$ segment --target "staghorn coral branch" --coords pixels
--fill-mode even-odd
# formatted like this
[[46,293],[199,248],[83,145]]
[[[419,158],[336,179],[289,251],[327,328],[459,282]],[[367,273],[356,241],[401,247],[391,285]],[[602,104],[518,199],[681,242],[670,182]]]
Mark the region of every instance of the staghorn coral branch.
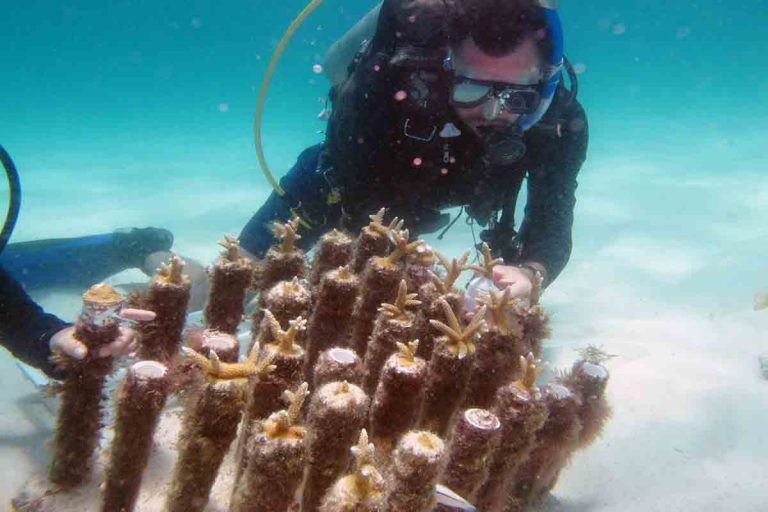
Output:
[[308,383],[303,382],[295,392],[287,390],[283,392],[283,398],[290,402],[287,410],[281,410],[271,415],[267,422],[266,431],[270,439],[291,437],[297,434],[303,435],[304,428],[297,425],[297,420],[299,420],[304,401],[309,394],[308,387]]
[[542,362],[538,359],[535,359],[533,353],[529,353],[526,357],[520,356],[520,365],[522,372],[522,376],[515,384],[520,388],[531,394],[536,390],[536,381],[541,373],[547,368],[548,364],[547,363],[539,364]]
[[297,232],[301,220],[299,216],[294,214],[291,220],[285,223],[275,222],[273,225],[273,231],[275,236],[281,239],[281,243],[279,247],[279,251],[284,254],[289,254],[295,250],[295,242],[302,238]]
[[441,293],[445,294],[451,292],[455,283],[460,276],[462,272],[468,268],[466,262],[470,253],[469,251],[465,252],[458,260],[454,258],[449,262],[447,258],[436,250],[435,252],[441,264],[446,270],[446,275],[444,279],[442,279],[437,275],[430,271],[430,277]]
[[255,366],[257,371],[257,376],[265,375],[275,370],[276,366],[272,364],[277,354],[273,351],[267,350],[263,347],[259,341],[256,341],[250,351],[246,358],[246,361]]
[[225,250],[222,255],[229,261],[234,262],[239,258],[239,240],[235,237],[225,235],[224,240],[220,241],[218,244],[224,248]]
[[168,265],[163,262],[158,270],[158,274],[162,279],[163,282],[167,284],[182,284],[182,274],[185,264],[185,263],[178,255],[173,254]]
[[306,328],[307,321],[301,316],[289,321],[290,326],[288,330],[282,330],[279,322],[271,311],[264,309],[264,313],[274,338],[276,340],[275,344],[281,353],[291,355],[296,352],[296,348],[294,344],[296,336],[300,331],[304,331]]
[[386,208],[381,208],[378,212],[368,216],[371,221],[368,226],[376,230],[376,227],[381,226],[383,227],[384,217],[386,213]]
[[402,257],[416,252],[418,248],[424,244],[423,240],[418,240],[408,243],[409,233],[408,229],[402,230],[389,230],[388,235],[391,241],[395,246],[395,250],[384,258],[384,261],[391,265],[397,265]]
[[491,250],[489,246],[486,242],[483,242],[481,250],[483,254],[483,265],[466,265],[464,269],[470,269],[487,278],[492,278],[493,272],[493,267],[503,263],[503,258],[492,259]]
[[349,280],[353,275],[349,264],[343,266],[338,268],[339,273],[338,276],[340,280]]
[[375,449],[373,443],[370,443],[366,429],[362,429],[358,441],[357,445],[351,448],[351,452],[354,458],[356,471],[359,471],[366,466],[374,465],[374,453]]
[[401,280],[398,290],[398,294],[394,304],[384,303],[381,306],[378,311],[393,320],[397,320],[405,322],[409,320],[407,313],[407,307],[420,305],[421,301],[414,299],[418,295],[415,293],[407,294],[407,285],[405,280]]
[[398,350],[398,354],[401,360],[405,362],[412,363],[415,361],[416,356],[419,343],[419,339],[415,339],[407,344],[399,342],[395,342]]
[[462,328],[455,314],[449,304],[443,298],[439,299],[445,315],[450,325],[447,325],[437,320],[431,319],[430,324],[444,334],[448,339],[447,347],[462,360],[467,354],[475,353],[475,348],[474,339],[486,326],[484,318],[487,310],[487,306],[482,306],[473,316],[469,324],[466,328]]
[[309,393],[307,382],[303,382],[294,393],[286,389],[283,395],[289,402],[288,415],[291,424],[295,424],[298,419],[299,419],[303,405]]
[[507,287],[503,290],[493,290],[489,292],[481,292],[478,302],[488,307],[493,323],[503,334],[508,335],[514,333],[520,333],[522,327],[520,323],[516,321],[512,321],[516,316],[512,314],[522,303],[520,299],[512,297],[511,292],[511,288]]
[[270,371],[275,368],[270,365],[271,360],[263,361],[256,365],[252,360],[248,359],[240,363],[222,363],[214,350],[210,350],[208,358],[187,347],[182,347],[184,354],[195,362],[203,371],[207,379],[212,382],[226,380],[245,379],[257,375],[262,375]]

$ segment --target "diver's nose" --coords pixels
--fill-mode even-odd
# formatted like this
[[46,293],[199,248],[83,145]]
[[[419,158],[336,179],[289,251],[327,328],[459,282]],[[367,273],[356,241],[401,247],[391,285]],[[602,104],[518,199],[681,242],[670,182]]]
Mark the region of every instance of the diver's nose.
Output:
[[494,96],[484,103],[482,112],[483,116],[486,120],[495,120],[500,115],[501,111],[501,103],[499,99]]

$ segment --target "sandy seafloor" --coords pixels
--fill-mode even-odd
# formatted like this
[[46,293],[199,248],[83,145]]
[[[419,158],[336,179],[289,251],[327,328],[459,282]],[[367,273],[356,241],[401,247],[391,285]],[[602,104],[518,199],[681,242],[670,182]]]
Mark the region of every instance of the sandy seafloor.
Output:
[[[556,368],[571,364],[578,348],[593,343],[618,356],[608,362],[612,377],[607,391],[615,412],[601,439],[576,457],[555,490],[555,509],[576,512],[720,511],[747,512],[768,510],[768,444],[763,439],[768,419],[768,382],[759,375],[758,356],[768,354],[768,311],[752,311],[753,293],[768,289],[768,184],[765,149],[768,98],[764,86],[765,0],[676,2],[562,2],[568,55],[583,72],[579,96],[590,118],[590,154],[580,176],[572,261],[542,299],[552,316],[554,333],[544,354]],[[223,233],[236,235],[269,190],[257,167],[250,134],[255,92],[271,47],[302,5],[288,2],[63,2],[29,2],[18,5],[0,20],[3,94],[0,98],[0,141],[17,161],[24,191],[21,216],[12,241],[102,233],[124,226],[160,225],[175,232],[177,252],[210,263]],[[315,14],[287,50],[267,101],[264,133],[268,160],[278,175],[292,163],[299,150],[320,139],[314,132],[322,127],[313,117],[326,91],[311,70],[327,46],[368,6],[330,2]],[[54,417],[6,352],[0,350],[0,501],[4,506],[25,482],[46,469]],[[69,320],[78,313],[81,291],[57,290],[35,296],[47,309]],[[471,246],[470,230],[460,221],[441,242],[426,238],[448,256],[458,256]],[[162,486],[173,464],[173,453],[161,448],[153,457],[146,477]],[[172,445],[175,419],[171,413],[161,427],[164,447]],[[158,512],[163,495],[142,497],[142,512]],[[147,279],[136,270],[114,277],[115,284]],[[0,211],[5,211],[5,192],[0,191]],[[226,477],[216,487],[226,496]],[[94,501],[78,510],[98,510]]]
[[[763,438],[768,419],[768,382],[759,376],[758,355],[768,355],[768,311],[753,311],[753,293],[768,288],[768,182],[757,137],[707,140],[701,152],[674,152],[661,141],[641,147],[601,140],[581,173],[572,262],[542,299],[552,316],[554,332],[545,355],[556,368],[569,365],[576,357],[575,349],[593,343],[618,356],[607,363],[612,374],[607,392],[615,412],[602,437],[593,446],[576,456],[555,490],[556,510],[585,512],[620,511],[763,511],[768,500],[768,445]],[[247,137],[224,145],[183,155],[183,141],[166,143],[162,161],[153,162],[145,155],[138,164],[101,152],[57,155],[52,152],[33,156],[22,153],[28,185],[16,240],[107,231],[122,225],[163,225],[175,231],[177,252],[209,263],[219,250],[215,242],[225,233],[236,234],[266,192],[256,172]],[[48,448],[54,418],[5,352],[0,357],[0,494],[4,503],[32,476],[43,472],[51,454]],[[36,296],[47,309],[72,319],[79,308],[78,293],[61,291]],[[443,242],[425,238],[446,254],[458,257],[472,243],[468,229],[460,222]],[[155,452],[146,478],[158,482],[168,479],[174,453],[164,448]],[[273,145],[271,160],[283,166],[308,139]],[[163,494],[144,495],[139,510],[158,511]],[[160,427],[166,446],[171,445],[176,423],[171,414]],[[117,283],[142,279],[136,270],[115,277]],[[172,165],[187,172],[164,172],[175,149],[180,156]],[[226,496],[226,477],[216,487]],[[216,161],[215,172],[206,163]],[[211,511],[223,502],[214,500]]]

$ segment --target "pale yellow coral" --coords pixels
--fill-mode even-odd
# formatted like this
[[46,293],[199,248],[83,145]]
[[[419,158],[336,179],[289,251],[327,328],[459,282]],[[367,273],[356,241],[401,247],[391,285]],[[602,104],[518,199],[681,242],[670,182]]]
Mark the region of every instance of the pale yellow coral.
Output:
[[483,261],[482,265],[478,265],[472,264],[465,267],[466,269],[470,269],[483,276],[489,279],[491,279],[493,275],[493,267],[503,263],[503,258],[492,258],[490,246],[486,243],[484,241],[481,248],[483,256]]
[[282,394],[289,402],[289,406],[287,410],[282,410],[272,414],[266,422],[265,429],[267,436],[272,439],[279,438],[300,438],[305,436],[305,429],[297,425],[304,402],[309,394],[308,383],[303,382],[295,392],[287,390]]
[[479,303],[487,306],[489,312],[494,326],[504,335],[522,335],[522,326],[518,312],[520,310],[521,300],[511,296],[511,289],[508,287],[503,290],[494,290],[482,293],[478,299]]
[[225,235],[224,240],[220,241],[218,244],[226,250],[221,254],[225,259],[231,262],[235,262],[239,257],[239,240],[235,237]]
[[158,283],[167,285],[172,284],[180,285],[183,281],[183,277],[182,273],[185,265],[185,263],[179,256],[174,254],[171,258],[169,266],[163,263],[158,270],[156,278],[155,278]]
[[294,319],[289,321],[290,326],[288,330],[283,330],[280,325],[279,321],[275,317],[268,309],[264,309],[264,314],[276,342],[269,346],[284,355],[295,355],[299,353],[301,349],[295,343],[295,339],[298,333],[305,330],[307,322],[304,318],[300,316]]
[[294,215],[291,220],[285,223],[275,222],[273,225],[273,230],[275,237],[282,239],[278,249],[282,254],[289,254],[295,250],[295,242],[302,238],[298,233],[298,228],[301,222],[299,215]]
[[449,262],[447,258],[440,253],[436,252],[437,257],[446,271],[445,278],[442,279],[434,273],[430,271],[429,275],[431,280],[442,294],[451,293],[454,285],[460,276],[462,272],[468,268],[466,262],[470,254],[468,250],[458,260],[454,258]]
[[466,328],[462,328],[459,321],[448,302],[441,298],[439,301],[448,322],[448,325],[435,319],[430,320],[430,324],[440,331],[446,336],[448,341],[447,346],[450,351],[460,359],[464,358],[468,354],[473,354],[476,348],[474,343],[477,335],[486,328],[484,317],[485,317],[487,310],[486,306],[481,307],[473,316]]
[[386,303],[382,303],[382,304],[378,311],[390,319],[405,322],[410,320],[407,314],[407,307],[420,305],[421,301],[414,299],[418,295],[415,293],[407,294],[407,285],[405,280],[401,280],[398,290],[398,294],[394,304]]
[[419,339],[415,339],[407,344],[396,342],[398,353],[399,361],[401,365],[408,366],[412,365],[415,361],[419,343]]
[[533,396],[537,388],[536,385],[536,381],[540,375],[547,367],[547,363],[541,364],[540,360],[536,359],[532,353],[529,353],[526,357],[520,356],[520,364],[522,372],[521,378],[515,382],[515,386]]
[[409,233],[408,229],[400,230],[394,229],[389,231],[388,235],[395,248],[388,256],[377,258],[377,261],[384,266],[389,267],[396,267],[404,256],[414,253],[425,242],[418,240],[408,243]]
[[184,354],[195,362],[203,371],[208,381],[212,382],[226,380],[244,379],[258,375],[263,375],[272,371],[275,367],[271,364],[273,357],[267,356],[258,361],[259,346],[256,344],[248,357],[243,362],[237,363],[225,363],[221,362],[216,352],[211,350],[207,358],[199,353],[187,347],[182,347]]

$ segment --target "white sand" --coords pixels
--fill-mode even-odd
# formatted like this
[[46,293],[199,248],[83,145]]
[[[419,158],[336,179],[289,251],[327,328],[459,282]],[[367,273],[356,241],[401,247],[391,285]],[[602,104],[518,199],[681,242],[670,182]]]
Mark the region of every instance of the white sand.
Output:
[[[768,500],[768,445],[761,436],[768,424],[768,383],[759,377],[757,357],[768,352],[768,311],[752,311],[752,293],[768,287],[768,176],[754,164],[732,159],[733,154],[714,145],[706,156],[650,159],[645,157],[600,158],[606,152],[593,152],[580,181],[574,256],[565,272],[544,298],[554,321],[554,335],[546,354],[555,365],[568,365],[577,357],[574,348],[595,344],[618,356],[607,363],[612,374],[608,393],[615,412],[601,440],[575,458],[556,489],[557,511],[763,511]],[[255,189],[259,180],[245,139],[232,158],[218,152],[220,164],[210,166],[211,180],[184,181],[186,167],[206,172],[192,156],[146,174],[140,164],[107,173],[103,184],[95,170],[109,169],[112,162],[93,164],[94,193],[98,191],[99,215],[92,216],[66,179],[82,177],[69,160],[54,168],[33,170],[17,240],[45,236],[63,236],[103,231],[126,225],[165,225],[176,233],[178,252],[209,261],[218,250],[215,243],[223,233],[236,234],[264,193]],[[51,435],[52,418],[40,404],[29,402],[32,389],[5,354],[0,357],[0,497],[5,502],[32,473],[43,471],[50,455],[45,444]],[[76,294],[54,293],[38,297],[51,310],[72,318],[79,305]],[[472,243],[466,228],[459,222],[446,241],[434,244],[448,255],[458,256]],[[156,475],[170,470],[171,454],[162,451],[151,463]],[[276,159],[288,162],[305,141],[292,141]],[[62,186],[47,194],[36,184],[52,178]],[[117,178],[126,173],[131,179],[121,183]]]

